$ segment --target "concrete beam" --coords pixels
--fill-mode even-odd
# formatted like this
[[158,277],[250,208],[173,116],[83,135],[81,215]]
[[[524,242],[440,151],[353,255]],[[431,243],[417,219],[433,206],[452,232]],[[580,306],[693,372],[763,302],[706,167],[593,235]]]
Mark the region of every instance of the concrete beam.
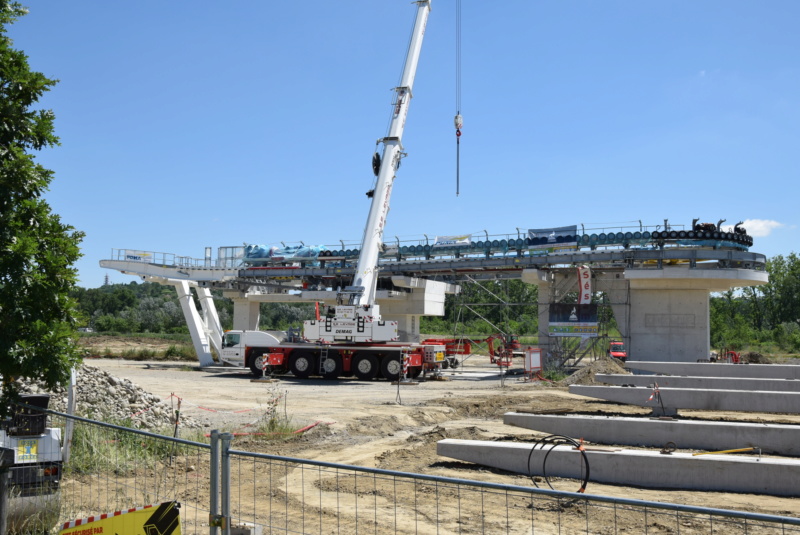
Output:
[[742,378],[708,377],[695,377],[660,375],[601,374],[595,374],[595,380],[606,384],[619,385],[649,386],[656,383],[661,387],[672,388],[740,390],[749,391],[794,392],[800,392],[800,380],[790,379],[764,379]]
[[[655,452],[636,450],[600,451],[590,448],[586,452],[590,469],[590,481],[643,487],[750,493],[784,496],[800,496],[800,486],[796,485],[800,478],[800,461],[751,456],[717,455],[694,456],[684,453],[665,455]],[[580,479],[582,465],[580,452],[568,446],[532,450],[534,444],[446,439],[437,443],[437,453],[442,456],[527,475],[542,475],[544,456],[549,453],[546,468],[548,476]]]
[[774,379],[800,379],[800,365],[747,364],[704,363],[690,362],[683,363],[675,362],[651,361],[629,361],[625,363],[625,368],[661,374],[703,377],[728,377]]
[[680,449],[695,449],[707,451],[716,451],[750,447],[759,447],[763,453],[791,456],[800,456],[800,426],[794,425],[688,420],[670,420],[647,418],[594,416],[582,415],[545,415],[510,412],[504,415],[503,420],[505,424],[552,434],[581,438],[593,443],[651,447],[662,447],[671,441]]
[[655,396],[650,399],[653,389],[645,387],[627,387],[584,385],[569,385],[569,393],[631,405],[652,408],[654,414],[675,415],[678,409],[689,409],[752,412],[781,413],[800,414],[800,392],[777,392],[722,390],[703,390],[680,388],[659,388],[660,402]]

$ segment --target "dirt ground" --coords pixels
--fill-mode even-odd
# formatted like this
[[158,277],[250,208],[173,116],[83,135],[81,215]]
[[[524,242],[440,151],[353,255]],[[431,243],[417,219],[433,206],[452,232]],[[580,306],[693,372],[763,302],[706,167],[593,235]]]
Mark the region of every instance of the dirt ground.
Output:
[[[317,424],[298,439],[265,446],[263,440],[245,435],[236,437],[233,448],[299,458],[466,479],[531,486],[529,478],[437,456],[436,443],[443,438],[531,441],[544,434],[503,425],[501,416],[508,411],[563,411],[574,414],[647,415],[650,410],[571,395],[567,383],[593,383],[595,373],[620,372],[615,361],[599,360],[559,384],[542,381],[523,381],[520,376],[503,375],[482,356],[471,356],[456,370],[446,370],[443,380],[426,380],[414,386],[396,386],[384,381],[363,382],[352,379],[330,381],[285,377],[273,382],[254,382],[248,371],[228,368],[199,369],[186,363],[90,358],[84,362],[130,380],[166,401],[172,394],[183,399],[182,411],[211,429],[246,433],[256,424],[276,397],[280,397],[277,409],[298,427]],[[718,492],[717,493],[634,488],[590,482],[586,493],[789,516],[800,516],[800,499]],[[681,417],[800,424],[800,415],[782,415],[681,411]],[[558,490],[576,491],[579,483],[570,480],[559,482]]]

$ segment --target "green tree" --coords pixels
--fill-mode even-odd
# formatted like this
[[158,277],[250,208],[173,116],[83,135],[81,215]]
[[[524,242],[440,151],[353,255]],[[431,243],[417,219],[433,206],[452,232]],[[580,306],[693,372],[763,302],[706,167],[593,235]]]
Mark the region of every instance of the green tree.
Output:
[[5,414],[8,401],[17,397],[16,378],[39,378],[51,388],[68,380],[70,369],[81,361],[75,342],[75,302],[69,295],[76,282],[76,271],[72,266],[80,256],[79,246],[84,234],[63,223],[42,197],[52,180],[53,172],[36,163],[31,152],[59,144],[54,132],[52,111],[31,109],[38,99],[57,82],[30,70],[26,54],[12,48],[13,42],[7,35],[7,26],[27,12],[19,3],[0,0],[0,326],[0,374],[3,380],[0,414]]

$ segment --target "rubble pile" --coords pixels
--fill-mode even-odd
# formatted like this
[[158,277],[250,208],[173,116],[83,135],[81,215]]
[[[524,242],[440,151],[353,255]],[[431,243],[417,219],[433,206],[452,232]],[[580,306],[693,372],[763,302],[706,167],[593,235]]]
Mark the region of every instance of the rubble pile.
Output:
[[[112,423],[125,424],[129,421],[131,426],[143,429],[160,429],[173,426],[175,422],[175,408],[168,402],[163,402],[159,397],[144,390],[129,380],[113,376],[107,372],[92,366],[82,365],[77,371],[76,398],[75,415]],[[34,394],[51,394],[49,409],[61,412],[67,412],[68,389],[61,387],[49,392],[39,381],[31,383],[21,382],[20,392]],[[204,425],[189,417],[180,415],[180,424],[181,428],[200,428]]]

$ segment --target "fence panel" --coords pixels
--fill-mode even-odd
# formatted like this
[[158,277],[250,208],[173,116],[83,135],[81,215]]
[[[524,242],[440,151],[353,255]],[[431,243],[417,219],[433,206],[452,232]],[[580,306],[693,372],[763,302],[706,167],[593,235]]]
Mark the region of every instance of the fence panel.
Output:
[[64,440],[67,417],[72,421],[73,433],[70,448],[62,448],[69,457],[63,466],[58,486],[39,490],[34,498],[20,496],[20,488],[14,485],[9,486],[9,504],[8,533],[23,535],[57,532],[64,523],[76,520],[164,502],[177,501],[181,507],[180,514],[185,533],[208,533],[209,498],[210,476],[209,471],[210,445],[170,437],[47,411],[49,415],[48,427],[59,429]]
[[[211,445],[108,424],[49,411],[50,426],[64,430],[67,417],[75,427],[69,455],[57,488],[42,489],[33,510],[14,519],[7,533],[30,534],[56,533],[63,522],[170,501],[179,501],[183,534],[213,534],[208,517],[228,513],[231,526],[247,523],[260,527],[262,535],[273,534],[611,534],[635,533],[658,534],[800,534],[800,519],[582,494],[399,472],[233,450],[213,432]],[[10,498],[12,509],[21,503],[18,493]],[[218,487],[214,475],[224,474]]]
[[629,533],[664,534],[800,534],[800,519],[581,494],[366,468],[223,449],[222,456],[229,455],[231,463],[231,525],[249,524],[260,526],[263,534],[330,534],[334,533],[397,534],[606,534]]

